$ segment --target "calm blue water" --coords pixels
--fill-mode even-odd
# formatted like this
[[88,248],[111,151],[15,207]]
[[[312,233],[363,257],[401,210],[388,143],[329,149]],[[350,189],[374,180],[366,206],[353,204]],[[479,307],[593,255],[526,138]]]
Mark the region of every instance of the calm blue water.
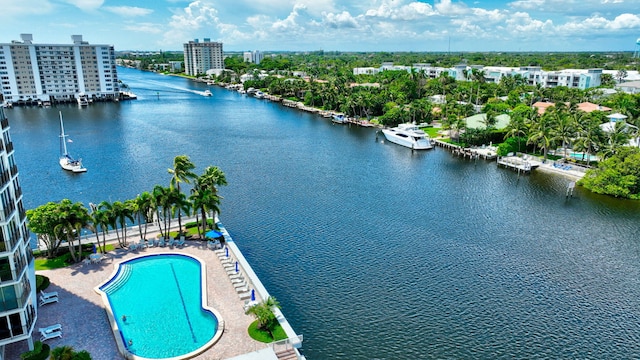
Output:
[[[187,90],[203,91],[207,86],[186,80],[122,69],[118,75],[139,95],[139,100],[117,104],[95,104],[82,110],[72,106],[57,109],[19,108],[7,110],[27,208],[66,197],[84,203],[127,199],[158,184],[168,185],[170,177],[167,171],[176,155],[188,154],[201,171],[208,165],[221,166],[230,185],[222,188],[222,220],[266,286],[279,301],[294,329],[305,336],[304,351],[309,359],[453,359],[640,358],[640,204],[593,195],[578,188],[574,198],[567,200],[564,195],[569,180],[540,172],[521,177],[490,162],[462,160],[440,149],[415,153],[397,145],[376,141],[375,130],[331,124],[328,120],[213,87],[213,97],[204,97]],[[58,109],[63,110],[66,130],[72,137],[71,152],[83,158],[89,172],[75,175],[62,172],[58,164]]]
[[214,314],[202,308],[201,273],[200,263],[190,257],[179,255],[153,255],[127,261],[120,265],[118,276],[100,288],[107,293],[115,318],[129,351],[138,356],[146,358],[169,358],[187,354],[201,347],[212,339],[217,329],[218,322]]

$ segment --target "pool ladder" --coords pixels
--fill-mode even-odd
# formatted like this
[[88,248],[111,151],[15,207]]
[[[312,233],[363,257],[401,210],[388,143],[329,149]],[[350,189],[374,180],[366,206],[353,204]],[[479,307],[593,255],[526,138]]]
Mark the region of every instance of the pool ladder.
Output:
[[112,293],[116,291],[122,287],[130,277],[132,272],[132,266],[128,264],[122,264],[120,271],[116,280],[112,282],[102,290],[106,293]]

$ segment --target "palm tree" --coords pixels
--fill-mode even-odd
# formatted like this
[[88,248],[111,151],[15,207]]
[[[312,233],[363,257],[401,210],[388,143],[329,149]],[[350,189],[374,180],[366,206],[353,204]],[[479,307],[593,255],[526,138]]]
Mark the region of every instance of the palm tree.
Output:
[[477,69],[472,69],[472,77],[475,82],[477,82],[477,89],[476,100],[475,104],[477,107],[478,103],[481,84],[484,84],[486,80],[485,75],[486,75],[486,71]]
[[[182,229],[181,219],[180,214],[183,212],[188,215],[191,211],[192,204],[188,201],[185,194],[180,192],[174,191],[174,201],[172,205],[172,216],[178,215],[179,229]],[[180,230],[178,235],[181,235],[182,233]]]
[[[142,238],[146,238],[147,234],[148,225],[153,219],[153,200],[152,195],[148,192],[143,192],[137,196],[135,200],[136,204],[136,215],[140,233]],[[142,222],[144,222],[144,233],[141,227]]]
[[558,107],[552,112],[555,119],[555,125],[552,133],[554,141],[558,141],[562,143],[562,147],[564,152],[564,157],[567,157],[567,145],[576,138],[576,127],[579,120],[575,117],[581,117],[581,112],[574,111],[574,116],[569,116],[564,112],[562,107]]
[[170,211],[171,207],[170,202],[171,200],[169,194],[172,190],[170,188],[166,188],[159,185],[156,185],[153,189],[152,193],[153,203],[153,207],[156,212],[158,221],[160,228],[161,236],[165,237],[168,236],[168,229],[167,222],[170,215]]
[[623,121],[619,121],[615,123],[614,128],[607,132],[605,136],[605,142],[601,150],[601,153],[604,158],[610,157],[616,154],[622,146],[626,145],[629,141],[631,136],[628,131],[628,125]]
[[[112,210],[122,231],[122,243],[120,243],[120,247],[125,247],[128,245],[126,236],[127,222],[126,224],[127,219],[133,222],[133,206],[134,204],[132,200],[126,200],[124,203],[119,201],[114,202],[112,205]],[[117,227],[116,230],[117,233]]]
[[544,158],[546,161],[548,153],[548,149],[552,146],[553,142],[553,119],[551,115],[546,111],[544,115],[539,118],[537,123],[532,124],[531,133],[528,142],[535,145],[539,147],[543,150]]
[[521,145],[521,138],[527,136],[527,128],[526,123],[527,115],[527,111],[531,111],[531,108],[524,106],[524,108],[520,107],[516,107],[512,113],[509,124],[507,126],[505,135],[504,139],[513,138],[518,137],[518,152],[522,152]]
[[116,235],[119,245],[121,242],[120,235],[117,229],[117,218],[113,210],[112,204],[107,201],[103,201],[98,205],[97,209],[104,212],[104,220],[106,224],[107,228],[112,227],[116,233]]
[[[108,234],[109,221],[109,217],[107,211],[96,207],[92,205],[91,219],[91,223],[94,231],[96,235],[98,246],[101,252],[106,253],[106,234]],[[99,233],[102,232],[103,238],[102,246],[100,246],[100,242]]]
[[[81,202],[72,203],[69,199],[65,199],[60,202],[58,210],[58,224],[55,228],[57,233],[63,235],[67,239],[69,249],[73,262],[78,262],[81,258],[81,233],[82,229],[86,228],[89,223],[89,215],[87,210]],[[77,255],[74,246],[76,238],[78,241]]]
[[277,323],[277,320],[273,311],[274,307],[280,309],[280,304],[274,297],[270,296],[267,299],[255,305],[248,308],[245,313],[253,315],[256,317],[258,324],[258,328],[268,331],[273,337],[273,331]]
[[587,157],[587,165],[590,165],[591,154],[596,153],[597,149],[602,142],[603,136],[600,126],[601,120],[597,117],[592,115],[588,115],[581,118],[581,121],[578,122],[578,131],[576,140],[574,144],[574,150],[586,153]]
[[207,220],[207,212],[212,211],[215,213],[219,213],[220,198],[208,188],[203,188],[195,186],[189,198],[192,203],[194,213],[200,212],[202,220],[202,228],[198,224],[198,234],[200,238],[206,232]]
[[[174,158],[173,167],[168,169],[168,171],[172,176],[170,183],[170,188],[172,189],[176,188],[179,194],[181,192],[179,184],[183,182],[189,184],[191,180],[196,178],[198,176],[192,171],[196,166],[192,163],[187,155],[179,155]],[[179,233],[182,233],[181,215],[181,211],[178,210]]]

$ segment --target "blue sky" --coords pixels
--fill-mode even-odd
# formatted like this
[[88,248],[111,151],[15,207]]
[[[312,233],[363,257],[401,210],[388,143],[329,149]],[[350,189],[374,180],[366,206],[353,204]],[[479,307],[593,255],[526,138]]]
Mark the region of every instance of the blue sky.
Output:
[[32,33],[36,43],[70,43],[70,35],[81,34],[85,40],[95,44],[113,44],[117,50],[182,50],[182,44],[195,38],[207,38],[223,42],[225,51],[261,50],[266,51],[332,50],[345,51],[599,51],[618,50],[633,51],[640,36],[640,0],[514,0],[510,1],[484,0],[459,1],[455,0],[416,1],[408,0],[161,0],[0,0],[0,43],[19,39],[21,33]]

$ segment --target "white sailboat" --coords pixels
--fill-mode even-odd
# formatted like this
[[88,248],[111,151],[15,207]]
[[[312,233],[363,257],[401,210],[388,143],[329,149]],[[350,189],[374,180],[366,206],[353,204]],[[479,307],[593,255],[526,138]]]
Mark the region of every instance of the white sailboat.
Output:
[[59,161],[61,167],[65,170],[71,171],[75,173],[85,172],[88,170],[83,167],[81,159],[75,159],[68,153],[67,146],[67,139],[68,135],[65,134],[64,129],[63,121],[61,112],[59,112],[61,133],[60,136],[60,149],[61,153]]

